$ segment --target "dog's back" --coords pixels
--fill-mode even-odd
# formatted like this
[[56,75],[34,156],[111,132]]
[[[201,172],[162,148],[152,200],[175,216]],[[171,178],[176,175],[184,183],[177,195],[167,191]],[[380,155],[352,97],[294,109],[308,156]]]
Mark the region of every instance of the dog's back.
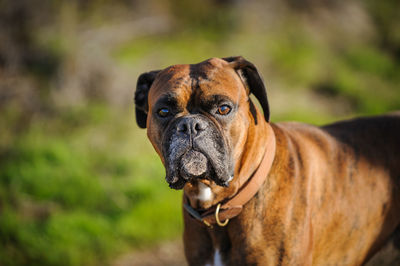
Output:
[[[392,263],[400,263],[400,227],[399,223],[400,205],[400,112],[395,112],[381,116],[361,118],[335,123],[322,128],[339,141],[351,147],[358,156],[362,156],[367,159],[372,166],[380,167],[386,169],[391,178],[392,192],[390,196],[391,201],[384,205],[382,211],[382,215],[384,220],[381,232],[370,251],[368,259],[373,256],[373,258],[367,265],[396,265]],[[379,250],[385,242],[387,242],[385,247],[374,256],[375,252]],[[397,224],[397,228],[393,231],[393,227]],[[359,200],[363,200],[361,196]]]
[[[299,123],[277,123],[274,128],[282,149],[289,150],[289,156],[294,163],[293,168],[297,168],[302,175],[294,178],[309,180],[310,187],[299,192],[310,191],[307,196],[311,209],[311,217],[314,237],[313,250],[313,264],[342,261],[346,265],[365,262],[382,247],[393,234],[400,222],[400,111],[382,116],[360,118],[339,122],[321,127],[317,127]],[[342,249],[349,250],[348,257],[343,257]]]
[[395,112],[382,116],[366,117],[343,121],[332,124],[322,127],[322,129],[333,137],[338,141],[352,148],[357,154],[364,156],[368,159],[372,160],[370,164],[374,165],[379,164],[388,168],[392,171],[397,171],[397,173],[392,173],[392,177],[400,178],[400,164],[398,160],[400,155],[400,112]]

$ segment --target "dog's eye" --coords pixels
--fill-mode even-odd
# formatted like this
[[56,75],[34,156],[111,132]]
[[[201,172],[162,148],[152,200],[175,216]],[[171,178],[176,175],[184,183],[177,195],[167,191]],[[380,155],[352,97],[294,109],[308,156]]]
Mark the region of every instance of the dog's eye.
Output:
[[231,109],[231,107],[225,104],[220,106],[219,105],[217,112],[218,114],[222,115],[226,115],[230,113]]
[[170,112],[168,108],[162,108],[157,111],[159,112],[157,112],[160,117],[167,117],[170,113]]

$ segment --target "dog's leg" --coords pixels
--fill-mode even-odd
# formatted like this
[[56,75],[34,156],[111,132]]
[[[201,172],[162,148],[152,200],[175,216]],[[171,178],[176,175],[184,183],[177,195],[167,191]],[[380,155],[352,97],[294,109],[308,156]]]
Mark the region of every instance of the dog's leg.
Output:
[[184,233],[183,238],[185,255],[189,265],[192,266],[203,266],[212,263],[213,253],[213,248],[212,241],[205,225],[202,225],[197,221],[190,217],[188,213],[184,210]]

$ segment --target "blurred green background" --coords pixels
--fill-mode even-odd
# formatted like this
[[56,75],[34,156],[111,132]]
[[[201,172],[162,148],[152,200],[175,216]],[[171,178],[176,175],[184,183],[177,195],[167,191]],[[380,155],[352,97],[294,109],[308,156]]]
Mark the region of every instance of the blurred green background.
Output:
[[[267,86],[271,109],[272,122],[291,120],[322,124],[357,115],[369,115],[400,109],[400,2],[396,0],[319,0],[250,1],[240,0],[170,0],[112,0],[0,0],[0,265],[138,265],[136,254],[142,261],[144,252],[179,238],[182,232],[181,193],[169,189],[164,179],[164,170],[159,159],[146,138],[145,131],[138,128],[134,120],[133,97],[136,80],[140,73],[180,63],[194,63],[213,57],[241,55],[259,67]],[[172,244],[173,254],[180,254],[172,263],[181,263],[181,244]],[[169,263],[160,259],[153,265]],[[158,255],[157,251],[148,253],[150,257]],[[132,253],[130,259],[118,259]]]

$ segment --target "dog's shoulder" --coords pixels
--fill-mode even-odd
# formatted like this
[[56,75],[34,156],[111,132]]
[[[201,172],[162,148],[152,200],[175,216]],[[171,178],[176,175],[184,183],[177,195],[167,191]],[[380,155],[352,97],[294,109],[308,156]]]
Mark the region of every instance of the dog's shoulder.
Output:
[[320,150],[319,155],[322,151],[322,153],[328,153],[335,149],[336,141],[334,137],[333,137],[324,130],[317,126],[304,123],[296,122],[281,122],[277,123],[273,123],[272,127],[274,130],[277,140],[278,147],[279,149],[283,148],[291,151],[295,154],[302,153],[317,152],[317,150]]
[[296,139],[300,138],[305,139],[303,138],[309,139],[309,138],[313,139],[330,138],[329,134],[328,134],[321,128],[317,126],[305,123],[297,122],[280,122],[278,123],[273,123],[272,126],[275,133],[289,139]]

